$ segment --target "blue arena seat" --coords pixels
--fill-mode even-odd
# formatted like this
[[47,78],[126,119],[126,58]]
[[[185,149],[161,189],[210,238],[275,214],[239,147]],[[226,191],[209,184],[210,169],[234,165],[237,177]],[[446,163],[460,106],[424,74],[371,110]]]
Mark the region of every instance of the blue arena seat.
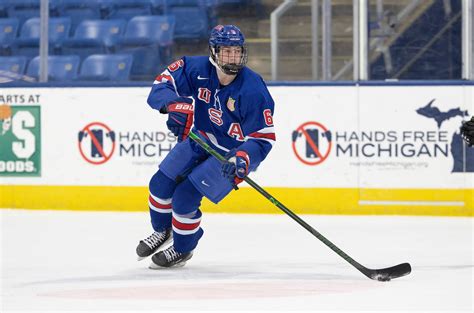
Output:
[[11,46],[15,39],[17,35],[19,26],[19,20],[15,18],[0,18],[0,55],[11,55]]
[[151,15],[153,11],[153,6],[151,0],[109,0],[108,4],[109,8],[109,12],[107,16],[108,19],[118,19],[123,18],[128,20],[134,17],[134,16],[138,16]]
[[19,19],[21,25],[25,21],[31,18],[40,16],[40,0],[5,0],[6,5],[6,9],[9,17],[14,17]]
[[172,7],[181,6],[199,6],[205,4],[205,0],[174,0],[168,2],[168,5]]
[[0,70],[3,71],[12,72],[16,74],[24,74],[27,62],[27,57],[21,56],[12,56],[8,57],[0,57]]
[[8,17],[8,12],[7,10],[8,4],[6,0],[0,0],[0,18],[4,18]]
[[139,16],[133,18],[129,21],[123,38],[117,40],[116,51],[122,53],[131,53],[134,57],[134,61],[131,76],[132,79],[150,79],[150,76],[154,76],[161,69],[162,65],[170,62],[171,48],[173,41],[175,21],[173,16]]
[[57,9],[59,16],[67,17],[71,18],[71,27],[73,32],[79,24],[84,20],[89,19],[89,20],[98,19],[102,18],[102,5],[99,1],[95,0],[58,0]]
[[[183,6],[190,7],[194,6],[209,7],[213,7],[219,4],[219,0],[174,0],[170,1],[162,0],[153,0],[156,1],[162,1],[167,3],[165,4],[171,7]],[[242,2],[244,0],[229,0],[232,1]]]
[[152,14],[157,15],[162,15],[167,13],[168,4],[169,0],[151,0],[152,10]]
[[78,79],[80,80],[95,81],[125,81],[129,80],[130,73],[133,61],[133,56],[129,54],[102,55],[96,54],[88,57],[83,61]]
[[[80,61],[80,57],[73,55],[68,56],[48,56],[48,76],[49,80],[56,81],[69,81],[73,80],[77,78]],[[31,60],[28,66],[27,73],[28,76],[37,77],[39,76],[40,64],[40,57],[38,56]]]
[[253,3],[251,2],[255,2],[255,4],[258,4],[258,0],[209,0],[215,2],[215,4],[220,6],[223,5],[248,5]]
[[[15,40],[13,49],[15,55],[22,55],[32,57],[39,54],[40,21],[40,18],[31,18],[24,23],[21,29],[19,38]],[[70,18],[63,17],[61,18],[50,18],[48,32],[50,46],[51,50],[50,53],[54,53],[54,51],[59,49],[63,40],[69,36],[71,24]]]
[[175,19],[171,16],[162,15],[160,16],[136,16],[129,21],[124,35],[124,41],[134,42],[138,44],[142,43],[145,44],[156,43],[162,45],[170,45],[173,43],[175,26]]
[[175,39],[203,39],[208,37],[209,33],[209,22],[207,12],[204,8],[198,7],[173,7],[169,10],[169,14],[175,17],[176,23],[174,37],[175,35]]
[[86,20],[80,23],[75,32],[74,37],[75,38],[65,39],[62,44],[62,54],[72,54],[79,55],[83,59],[89,55],[98,54],[110,53],[114,50],[114,46],[117,39],[121,37],[124,33],[126,25],[126,21],[121,19],[115,20]]

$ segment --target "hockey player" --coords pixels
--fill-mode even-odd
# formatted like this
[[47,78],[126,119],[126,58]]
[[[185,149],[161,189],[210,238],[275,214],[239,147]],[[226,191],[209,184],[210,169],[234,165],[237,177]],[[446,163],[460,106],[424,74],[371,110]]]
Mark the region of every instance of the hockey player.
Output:
[[[191,258],[194,250],[203,234],[203,230],[200,226],[201,218],[200,204],[203,196],[217,204],[251,171],[255,169],[266,157],[275,141],[273,122],[274,102],[262,78],[257,74],[245,66],[247,61],[247,50],[244,36],[238,27],[231,25],[219,25],[212,29],[209,41],[210,56],[184,57],[168,66],[166,70],[155,78],[147,103],[153,108],[164,114],[168,114],[167,127],[177,138],[178,142],[162,162],[149,183],[149,205],[152,225],[154,233],[140,242],[136,250],[140,260],[153,254],[150,268],[182,266]],[[228,163],[223,165],[187,137],[194,123],[193,131],[213,148],[227,157]],[[173,241],[172,245],[165,249],[167,243]]]
[[461,127],[461,135],[465,141],[469,146],[474,146],[474,116],[473,116],[470,121],[464,122],[463,123]]

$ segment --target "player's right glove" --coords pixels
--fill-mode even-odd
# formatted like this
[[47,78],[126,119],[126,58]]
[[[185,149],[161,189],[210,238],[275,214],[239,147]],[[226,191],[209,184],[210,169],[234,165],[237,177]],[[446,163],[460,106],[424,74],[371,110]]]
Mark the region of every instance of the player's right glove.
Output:
[[226,157],[228,161],[222,164],[221,170],[221,174],[230,181],[233,186],[235,186],[242,182],[247,175],[249,171],[250,160],[248,154],[244,151],[231,151]]
[[167,126],[170,131],[178,138],[178,142],[185,140],[188,136],[193,122],[194,110],[193,103],[192,99],[184,97],[178,97],[178,98],[168,103],[166,107],[166,111],[168,114]]
[[473,116],[470,121],[464,122],[463,123],[461,127],[461,135],[462,137],[469,146],[473,146],[474,144],[474,116]]

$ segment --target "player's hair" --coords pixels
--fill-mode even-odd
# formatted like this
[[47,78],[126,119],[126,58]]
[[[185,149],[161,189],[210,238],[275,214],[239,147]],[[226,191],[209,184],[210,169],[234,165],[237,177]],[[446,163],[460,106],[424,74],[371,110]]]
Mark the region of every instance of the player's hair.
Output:
[[[220,68],[225,74],[232,75],[237,75],[242,68],[246,65],[248,58],[248,50],[245,44],[245,38],[243,34],[238,27],[231,25],[218,25],[212,29],[211,34],[209,41],[209,46],[211,61],[214,65]],[[242,48],[240,61],[237,63],[223,63],[219,60],[218,56],[221,46],[238,46]]]

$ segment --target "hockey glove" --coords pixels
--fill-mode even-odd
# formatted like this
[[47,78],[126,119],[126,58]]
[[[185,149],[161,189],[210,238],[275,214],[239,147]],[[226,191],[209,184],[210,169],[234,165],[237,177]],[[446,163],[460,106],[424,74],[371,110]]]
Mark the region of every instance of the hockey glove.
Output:
[[237,152],[232,152],[227,155],[227,161],[222,165],[221,172],[223,176],[229,180],[231,184],[235,186],[242,182],[245,177],[247,176],[249,169],[250,162],[249,157],[247,153],[243,151],[235,151]]
[[192,99],[183,97],[178,97],[178,98],[168,103],[166,107],[166,110],[168,114],[167,126],[170,131],[178,138],[178,142],[185,140],[188,136],[193,122],[194,110],[193,103]]
[[473,116],[470,121],[464,122],[463,123],[461,127],[461,135],[462,137],[469,146],[474,146],[474,116]]

